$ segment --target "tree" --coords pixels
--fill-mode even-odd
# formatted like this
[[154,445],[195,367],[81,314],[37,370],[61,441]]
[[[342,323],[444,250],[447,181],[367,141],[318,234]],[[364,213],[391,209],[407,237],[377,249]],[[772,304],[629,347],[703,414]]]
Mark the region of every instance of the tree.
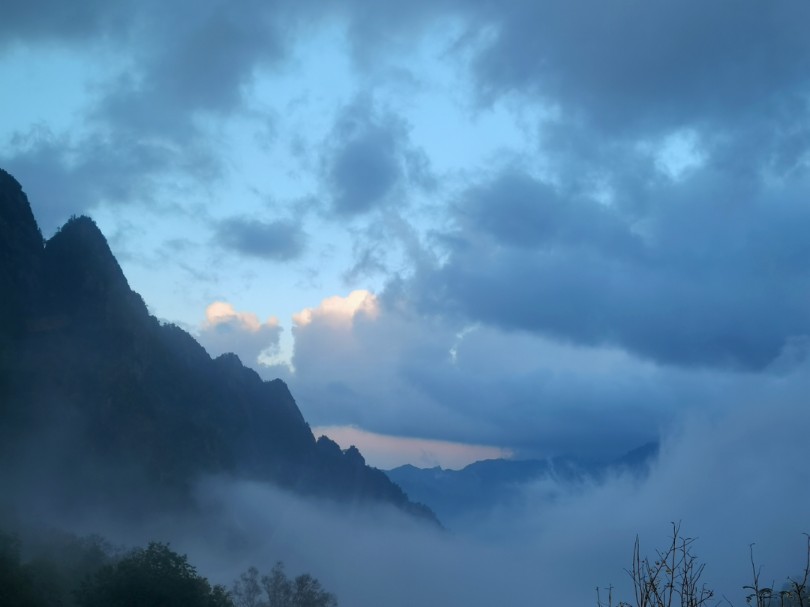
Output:
[[755,563],[753,549],[754,544],[750,545],[750,557],[752,569],[752,584],[743,587],[750,592],[746,597],[747,604],[759,607],[810,607],[810,589],[808,589],[808,581],[810,577],[810,535],[805,534],[807,543],[805,566],[801,577],[788,577],[786,582],[780,591],[774,591],[774,583],[769,587],[760,585],[760,569]]
[[[657,551],[657,557],[652,563],[647,557],[641,558],[638,536],[635,541],[631,568],[627,570],[634,587],[635,603],[619,601],[617,607],[694,607],[700,607],[714,598],[714,592],[700,582],[705,565],[699,563],[692,550],[693,538],[685,538],[680,535],[680,524],[673,523],[672,541],[665,551]],[[781,591],[774,590],[775,585],[766,586],[760,583],[760,570],[755,563],[752,543],[750,547],[750,560],[752,568],[752,584],[742,587],[747,591],[746,602],[753,607],[810,607],[810,535],[805,534],[807,538],[806,559],[804,568],[800,576],[788,578]],[[608,587],[607,602],[603,602],[599,587],[597,589],[597,607],[613,607],[613,587]]]
[[283,563],[279,561],[275,564],[270,573],[261,577],[261,586],[263,590],[264,598],[257,582],[258,572],[253,566],[235,582],[232,589],[232,594],[236,607],[337,607],[338,603],[335,596],[323,589],[319,581],[309,574],[302,574],[293,579],[288,578],[285,572]]
[[284,564],[280,561],[274,565],[269,575],[262,576],[262,583],[268,598],[268,603],[269,607],[291,607],[293,604],[293,589],[291,584],[284,571]]
[[32,579],[20,561],[20,543],[18,538],[0,533],[0,605],[7,607],[41,607],[46,604],[36,593]]
[[227,593],[221,586],[211,587],[207,580],[196,573],[196,569],[188,563],[187,557],[173,552],[168,545],[153,542],[145,549],[136,549],[116,563],[102,567],[94,577],[83,583],[77,594],[77,602],[80,607],[173,607],[179,605],[186,607],[234,607]]
[[318,580],[307,574],[303,574],[296,577],[293,584],[294,588],[292,606],[290,607],[336,607],[337,603],[336,598],[330,593],[324,590]]
[[[693,538],[685,538],[680,535],[680,524],[673,523],[672,541],[666,550],[657,552],[657,558],[651,563],[648,557],[641,558],[639,540],[636,536],[631,567],[627,572],[633,582],[636,607],[700,607],[714,596],[713,591],[700,582],[705,565],[699,563],[692,551]],[[609,592],[607,605],[604,604],[597,588],[598,607],[612,607],[612,587]],[[620,601],[618,607],[631,607],[631,603]]]
[[233,586],[231,594],[236,607],[265,607],[266,603],[261,599],[262,589],[259,583],[259,571],[254,567],[250,567],[247,572],[241,574],[240,578]]

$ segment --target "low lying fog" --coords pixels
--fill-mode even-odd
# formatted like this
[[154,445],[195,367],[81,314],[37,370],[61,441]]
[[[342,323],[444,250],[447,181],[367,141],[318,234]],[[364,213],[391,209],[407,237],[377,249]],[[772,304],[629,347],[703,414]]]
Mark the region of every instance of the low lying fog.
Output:
[[660,457],[645,480],[618,475],[601,484],[565,490],[545,482],[526,487],[522,505],[492,512],[470,533],[461,534],[427,528],[391,510],[314,503],[262,484],[218,478],[202,479],[197,488],[197,499],[206,515],[199,519],[151,521],[149,528],[124,531],[96,520],[83,524],[79,531],[97,531],[122,544],[142,544],[151,539],[169,541],[212,581],[229,584],[252,564],[267,573],[277,559],[284,561],[290,574],[311,573],[346,606],[482,605],[539,604],[595,605],[595,587],[616,586],[614,598],[631,599],[628,573],[635,535],[639,535],[642,553],[653,557],[656,549],[666,548],[673,522],[682,522],[681,535],[698,538],[693,550],[706,565],[704,582],[737,605],[744,603],[743,585],[751,582],[749,547],[753,542],[756,562],[763,566],[762,581],[780,587],[787,576],[796,576],[804,566],[806,543],[803,533],[810,531],[810,483],[808,477],[810,412],[805,399],[807,380],[780,383],[745,402],[731,403],[721,412],[688,418],[663,441]]

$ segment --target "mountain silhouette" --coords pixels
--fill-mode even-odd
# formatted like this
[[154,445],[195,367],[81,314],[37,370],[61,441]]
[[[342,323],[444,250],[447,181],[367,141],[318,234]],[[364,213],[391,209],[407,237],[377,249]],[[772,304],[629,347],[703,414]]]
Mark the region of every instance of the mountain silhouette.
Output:
[[264,381],[231,353],[212,359],[193,337],[175,325],[163,324],[151,315],[141,297],[132,290],[98,226],[88,217],[72,217],[51,239],[44,241],[21,185],[0,168],[0,475],[7,508],[23,508],[28,503],[78,511],[100,503],[132,516],[142,516],[158,508],[187,506],[195,480],[202,475],[227,475],[245,479],[269,481],[298,493],[352,503],[385,503],[437,524],[436,518],[427,507],[410,502],[404,492],[382,472],[366,465],[357,448],[343,450],[326,436],[316,440],[283,381]]
[[[550,488],[569,489],[585,483],[599,482],[611,474],[645,475],[658,456],[659,446],[658,442],[650,442],[628,452],[619,458],[605,461],[589,461],[563,456],[541,459],[512,460],[508,459],[491,459],[474,462],[459,470],[432,468],[419,468],[408,464],[386,471],[390,479],[399,485],[414,499],[429,504],[444,523],[454,530],[470,525],[477,525],[484,516],[498,509],[503,511],[519,503],[526,498],[526,488],[533,484],[546,483]],[[554,491],[547,491],[549,498],[553,497]]]

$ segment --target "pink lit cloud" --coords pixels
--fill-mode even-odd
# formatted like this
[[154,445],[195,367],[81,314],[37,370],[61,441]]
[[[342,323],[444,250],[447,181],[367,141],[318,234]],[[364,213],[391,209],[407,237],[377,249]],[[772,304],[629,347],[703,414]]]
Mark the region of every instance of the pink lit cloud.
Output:
[[446,469],[459,469],[475,461],[486,459],[509,458],[513,454],[507,449],[490,446],[459,443],[455,442],[386,435],[367,431],[353,426],[324,426],[312,428],[315,435],[326,435],[345,449],[353,445],[359,448],[369,465],[383,469],[389,469],[406,464],[411,464],[420,467],[440,466]]

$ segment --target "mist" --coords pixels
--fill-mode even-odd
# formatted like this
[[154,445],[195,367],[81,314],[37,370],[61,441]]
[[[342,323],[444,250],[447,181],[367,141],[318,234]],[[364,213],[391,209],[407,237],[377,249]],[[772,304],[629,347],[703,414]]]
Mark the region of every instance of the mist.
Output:
[[117,544],[136,545],[154,539],[166,541],[189,558],[213,582],[229,585],[251,565],[266,573],[280,559],[291,573],[311,572],[338,598],[341,605],[370,606],[533,604],[595,605],[597,587],[614,586],[614,597],[626,600],[632,598],[628,572],[635,537],[639,538],[642,555],[653,557],[671,541],[673,523],[680,524],[683,537],[696,538],[693,551],[706,566],[703,579],[719,599],[726,596],[734,605],[744,601],[742,586],[751,582],[750,545],[764,581],[777,587],[803,569],[810,493],[805,466],[810,449],[805,438],[810,419],[804,398],[808,381],[799,373],[773,381],[770,389],[710,413],[689,413],[663,440],[659,456],[646,475],[615,474],[600,482],[591,481],[565,486],[546,480],[524,486],[520,500],[494,509],[461,532],[428,526],[388,506],[306,499],[268,484],[217,476],[201,477],[194,487],[195,515],[150,517],[137,524],[123,524],[102,513],[69,522],[76,533],[101,533]]

